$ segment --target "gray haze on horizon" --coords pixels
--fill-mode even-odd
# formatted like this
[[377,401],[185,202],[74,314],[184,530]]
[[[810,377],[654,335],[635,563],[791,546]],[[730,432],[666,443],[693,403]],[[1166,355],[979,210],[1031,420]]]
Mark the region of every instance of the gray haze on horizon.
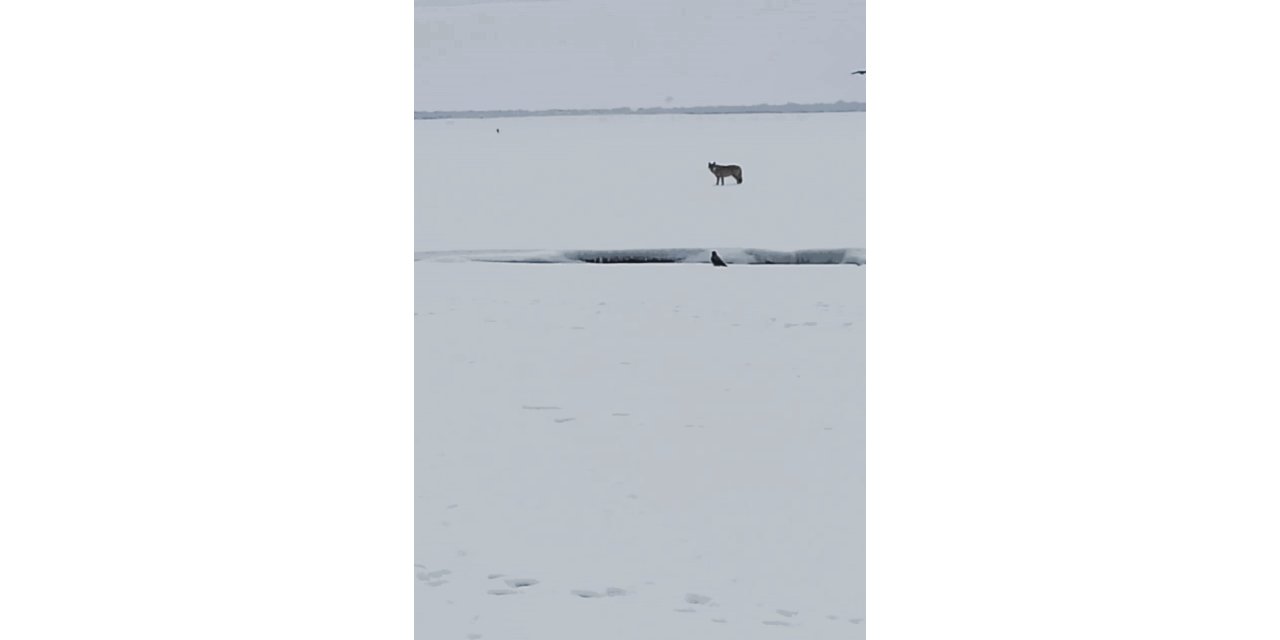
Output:
[[865,68],[865,4],[863,0],[484,0],[415,0],[415,111],[645,107],[669,107],[865,101],[865,76],[851,76],[850,71]]

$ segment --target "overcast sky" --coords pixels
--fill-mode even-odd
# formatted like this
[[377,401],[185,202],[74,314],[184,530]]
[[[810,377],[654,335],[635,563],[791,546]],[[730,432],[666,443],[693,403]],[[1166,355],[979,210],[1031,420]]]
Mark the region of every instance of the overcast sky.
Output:
[[850,71],[865,68],[865,3],[858,0],[415,0],[415,110],[471,110],[723,105],[798,102],[864,101],[865,76],[850,76]]

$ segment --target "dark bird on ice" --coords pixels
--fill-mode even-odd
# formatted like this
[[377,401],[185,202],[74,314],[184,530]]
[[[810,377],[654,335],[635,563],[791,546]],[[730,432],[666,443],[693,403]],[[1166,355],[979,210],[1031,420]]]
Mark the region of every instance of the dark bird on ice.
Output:
[[852,72],[851,75],[865,75],[866,71],[864,70],[857,70],[859,71]]
[[711,262],[714,266],[721,267],[727,267],[727,265],[720,257],[714,249],[711,254]]

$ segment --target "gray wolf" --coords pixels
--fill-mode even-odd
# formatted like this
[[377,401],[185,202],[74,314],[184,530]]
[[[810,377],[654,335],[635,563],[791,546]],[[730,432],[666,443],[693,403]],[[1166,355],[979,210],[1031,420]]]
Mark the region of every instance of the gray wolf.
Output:
[[724,185],[724,178],[731,176],[735,179],[737,184],[743,183],[742,175],[742,171],[740,167],[736,165],[719,165],[713,162],[708,164],[708,168],[716,177],[716,185]]

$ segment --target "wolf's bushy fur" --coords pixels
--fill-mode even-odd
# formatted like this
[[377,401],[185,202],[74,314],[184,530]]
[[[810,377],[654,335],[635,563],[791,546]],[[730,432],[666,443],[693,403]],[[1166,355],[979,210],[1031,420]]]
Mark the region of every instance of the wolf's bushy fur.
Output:
[[708,164],[708,168],[716,177],[716,184],[720,185],[724,184],[724,178],[731,176],[735,179],[737,184],[743,183],[741,166],[735,165],[719,165],[713,162]]

